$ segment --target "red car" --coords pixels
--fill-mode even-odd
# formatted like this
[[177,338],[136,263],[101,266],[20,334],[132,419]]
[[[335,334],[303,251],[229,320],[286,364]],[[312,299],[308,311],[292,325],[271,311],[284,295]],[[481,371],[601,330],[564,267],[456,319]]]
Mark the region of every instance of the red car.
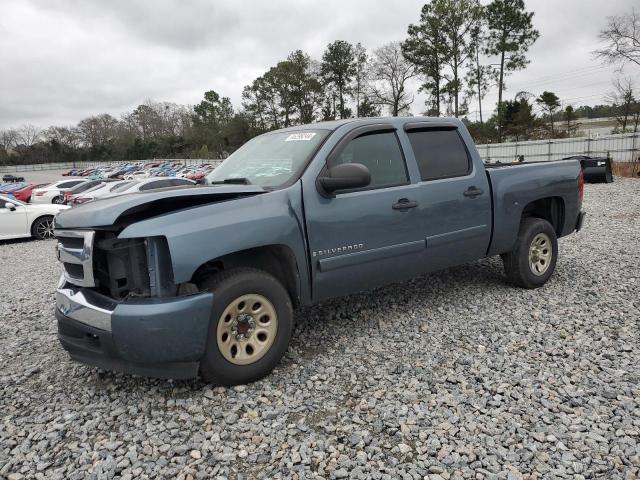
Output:
[[20,186],[16,189],[9,190],[5,191],[0,191],[0,193],[11,193],[16,199],[26,203],[29,203],[31,199],[32,191],[34,189],[42,187],[49,184],[45,183],[36,184],[34,183],[30,183],[28,184],[24,184],[24,186]]

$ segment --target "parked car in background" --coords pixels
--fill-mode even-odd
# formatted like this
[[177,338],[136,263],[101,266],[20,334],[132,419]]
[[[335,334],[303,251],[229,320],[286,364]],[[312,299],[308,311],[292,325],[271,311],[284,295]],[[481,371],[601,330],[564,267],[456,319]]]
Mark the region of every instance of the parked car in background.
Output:
[[150,173],[147,171],[133,171],[135,172],[131,172],[124,175],[124,179],[126,180],[141,179],[149,177]]
[[83,193],[88,191],[102,186],[109,182],[112,182],[112,180],[88,180],[90,181],[80,183],[74,187],[64,192],[64,202],[62,203],[69,204],[73,198],[78,196]]
[[17,182],[19,183],[11,183],[0,185],[0,194],[11,194],[15,198],[23,202],[28,203],[30,202],[33,190],[37,188],[41,188],[47,185],[47,183],[41,183],[37,184],[33,183]]
[[5,183],[19,182],[23,182],[25,181],[24,177],[12,175],[13,174],[6,174],[2,176],[2,181]]
[[73,178],[75,179],[62,180],[43,187],[32,190],[31,202],[35,204],[49,203],[50,204],[64,204],[64,193],[68,190],[88,180],[83,178]]
[[195,186],[195,182],[187,179],[175,178],[153,177],[130,181],[129,184],[120,186],[107,194],[101,196],[100,198],[106,198],[130,193],[143,192],[164,188],[180,186]]
[[88,190],[83,193],[73,196],[70,201],[71,206],[77,206],[109,195],[113,193],[116,194],[120,191],[125,190],[132,184],[136,182],[133,180],[125,180],[119,181],[117,180],[104,183]]
[[53,238],[53,222],[54,216],[62,210],[69,208],[68,206],[49,204],[50,205],[38,205],[28,204],[15,199],[11,199],[4,195],[0,195],[0,239],[9,239],[29,237],[34,237],[40,239]]

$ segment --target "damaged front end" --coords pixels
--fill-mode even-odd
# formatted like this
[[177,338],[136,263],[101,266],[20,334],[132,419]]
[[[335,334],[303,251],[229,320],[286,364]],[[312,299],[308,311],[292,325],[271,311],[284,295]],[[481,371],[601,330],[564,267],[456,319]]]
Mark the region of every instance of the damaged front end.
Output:
[[165,237],[157,237],[130,239],[119,239],[114,232],[103,231],[96,233],[94,253],[94,270],[95,286],[98,291],[114,299],[119,300],[136,297],[165,297],[177,295],[178,287],[174,284],[169,249]]
[[169,248],[165,237],[132,238],[120,239],[116,230],[99,229],[87,230],[61,230],[56,230],[58,259],[62,262],[63,274],[57,290],[56,312],[59,339],[72,358],[84,363],[104,368],[160,377],[189,378],[196,376],[200,359],[203,354],[208,331],[213,295],[208,292],[198,292],[193,285],[175,285]]

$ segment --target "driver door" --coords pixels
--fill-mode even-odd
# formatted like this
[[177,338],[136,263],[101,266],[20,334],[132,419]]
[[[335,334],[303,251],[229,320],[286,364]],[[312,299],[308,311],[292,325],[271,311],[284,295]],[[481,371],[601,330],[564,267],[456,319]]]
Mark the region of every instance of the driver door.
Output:
[[[27,235],[27,219],[26,208],[22,205],[18,205],[17,202],[13,202],[5,197],[0,197],[0,238],[11,238]],[[14,210],[6,209],[6,203],[13,203],[15,206]]]
[[411,185],[403,153],[394,128],[386,127],[373,129],[366,127],[356,130],[344,137],[328,167],[343,163],[358,163],[367,167],[371,175],[371,182],[367,187],[346,191],[336,191],[334,197],[323,196],[312,183],[304,185],[303,190],[311,265],[313,300],[317,301],[368,289],[411,277],[421,271],[426,253],[426,242],[420,229],[416,227],[419,217],[414,200],[417,196],[416,185]]

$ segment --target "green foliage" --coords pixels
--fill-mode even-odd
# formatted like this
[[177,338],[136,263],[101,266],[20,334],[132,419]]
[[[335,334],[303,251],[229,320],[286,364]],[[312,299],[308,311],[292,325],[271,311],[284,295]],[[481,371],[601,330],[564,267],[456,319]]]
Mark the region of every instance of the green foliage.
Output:
[[540,106],[547,116],[547,118],[550,123],[550,138],[554,138],[555,134],[554,123],[554,115],[560,107],[560,102],[558,97],[554,92],[545,91],[534,101]]
[[429,94],[428,114],[441,115],[443,101],[447,103],[447,111],[457,117],[464,113],[465,105],[461,98],[465,85],[464,73],[469,65],[475,58],[475,53],[478,46],[480,25],[483,18],[483,10],[478,0],[431,0],[431,2],[423,6],[419,23],[408,27],[408,37],[402,46],[405,57],[414,64],[424,79],[422,90]]
[[441,17],[438,16],[434,2],[422,6],[420,23],[408,25],[408,37],[402,45],[403,53],[407,59],[415,65],[423,80],[420,90],[426,92],[429,96],[426,114],[433,116],[441,116],[442,85],[444,78],[443,72],[445,55],[445,41]]
[[350,43],[343,40],[338,40],[329,44],[322,57],[321,74],[325,84],[337,95],[339,119],[349,118],[351,115],[351,111],[346,105],[347,99],[352,93],[351,83],[357,72],[357,65],[356,56],[354,48]]
[[564,118],[566,129],[566,136],[570,137],[575,135],[579,126],[579,125],[576,121],[578,117],[577,116],[574,107],[568,104],[564,111]]
[[[526,12],[524,0],[493,0],[486,8],[485,13],[488,30],[486,52],[489,56],[499,56],[498,101],[498,111],[500,111],[505,85],[504,80],[505,76],[514,71],[522,69],[530,62],[525,55],[529,48],[539,37],[539,33],[533,26],[532,22],[533,12]],[[498,135],[500,139],[502,127],[501,117],[498,117]]]

